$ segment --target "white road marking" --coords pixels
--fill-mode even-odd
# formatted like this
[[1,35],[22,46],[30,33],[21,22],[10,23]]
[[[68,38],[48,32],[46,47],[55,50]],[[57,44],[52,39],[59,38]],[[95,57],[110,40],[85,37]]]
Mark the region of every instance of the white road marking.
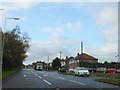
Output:
[[46,76],[48,75],[43,75]]
[[38,75],[36,74],[35,74],[36,76]]
[[79,82],[72,80],[68,80],[75,83],[77,83],[82,85],[86,85],[86,84]]
[[50,85],[51,85],[51,83],[44,79],[43,80],[43,81]]
[[43,78],[41,76],[37,76],[41,79]]
[[59,77],[57,78],[64,79],[65,79],[65,78],[57,76]]
[[23,76],[26,77],[26,75]]

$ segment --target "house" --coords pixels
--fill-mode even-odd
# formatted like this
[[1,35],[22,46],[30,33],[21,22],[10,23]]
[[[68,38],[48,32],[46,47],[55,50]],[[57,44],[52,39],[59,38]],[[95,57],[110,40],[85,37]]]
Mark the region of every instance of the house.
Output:
[[76,61],[79,62],[83,61],[83,62],[96,63],[98,62],[98,59],[92,56],[85,53],[79,54],[79,52],[75,58]]
[[76,57],[71,56],[71,57],[68,58],[67,55],[65,60],[66,64],[67,70],[72,69],[76,68],[74,67],[79,67],[80,66],[80,62],[86,62],[93,63],[97,63],[98,61],[98,59],[92,56],[85,53],[80,54],[78,53]]
[[61,67],[65,66],[65,60],[63,59],[59,62],[61,62]]

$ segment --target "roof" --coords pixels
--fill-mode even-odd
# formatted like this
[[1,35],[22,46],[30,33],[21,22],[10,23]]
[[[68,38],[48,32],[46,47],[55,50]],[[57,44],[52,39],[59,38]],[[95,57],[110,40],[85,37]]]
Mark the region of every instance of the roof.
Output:
[[85,53],[83,53],[75,57],[75,59],[79,59],[90,60],[98,60],[98,59],[92,56]]
[[72,56],[67,58],[66,57],[65,61],[68,61],[73,58],[74,60],[74,57]]

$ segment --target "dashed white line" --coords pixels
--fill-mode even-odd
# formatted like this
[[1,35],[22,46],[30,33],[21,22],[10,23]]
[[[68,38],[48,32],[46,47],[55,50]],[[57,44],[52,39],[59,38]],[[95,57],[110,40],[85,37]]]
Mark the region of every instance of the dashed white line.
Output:
[[38,75],[36,74],[35,74],[36,76]]
[[86,85],[86,84],[79,82],[72,80],[68,80],[75,83],[77,83],[82,85]]
[[51,85],[51,83],[44,79],[43,80],[43,81],[50,85]]
[[41,76],[37,76],[41,79],[43,78]]
[[59,77],[57,78],[64,79],[65,79],[65,78],[57,76]]
[[23,76],[26,77],[26,75]]
[[46,76],[48,75],[43,75]]

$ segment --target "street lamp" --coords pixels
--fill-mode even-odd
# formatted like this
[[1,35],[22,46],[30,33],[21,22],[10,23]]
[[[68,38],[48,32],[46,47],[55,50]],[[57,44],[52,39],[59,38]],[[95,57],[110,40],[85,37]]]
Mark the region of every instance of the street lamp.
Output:
[[5,19],[4,28],[4,32],[6,28],[6,23],[8,19],[11,19],[18,20],[20,19],[16,17],[14,18],[7,18]]
[[[4,45],[5,35],[4,37],[5,33],[4,34],[3,32],[2,39],[3,37],[2,46],[2,54],[1,59],[3,59],[3,57]],[[6,27],[6,23],[8,19],[20,20],[18,19],[20,18],[15,18],[17,17],[13,18],[5,18],[4,26],[4,33],[5,31]],[[2,61],[1,62],[3,65]]]

